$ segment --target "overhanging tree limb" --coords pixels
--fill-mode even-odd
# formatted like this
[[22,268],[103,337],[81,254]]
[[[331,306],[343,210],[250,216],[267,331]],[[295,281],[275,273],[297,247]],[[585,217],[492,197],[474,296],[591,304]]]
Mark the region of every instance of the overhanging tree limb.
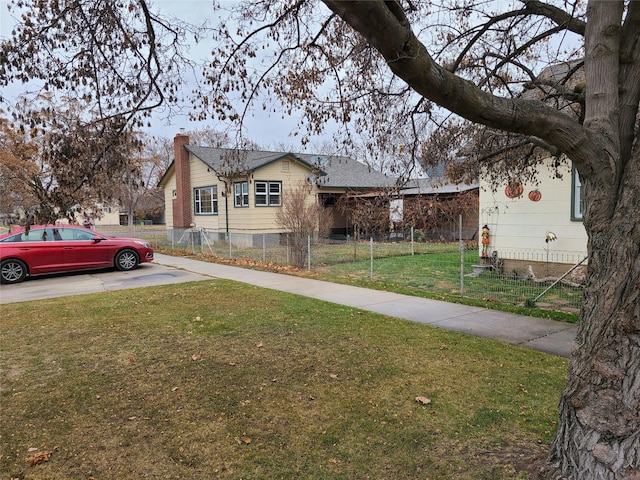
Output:
[[592,154],[598,143],[591,132],[566,115],[537,101],[501,98],[485,92],[472,83],[448,71],[433,60],[426,48],[414,34],[404,13],[396,2],[375,1],[365,2],[343,2],[339,0],[324,0],[324,3],[370,42],[386,60],[393,73],[402,79],[418,93],[445,108],[471,121],[494,128],[538,137],[561,150],[586,170],[594,169],[601,159],[601,154]]

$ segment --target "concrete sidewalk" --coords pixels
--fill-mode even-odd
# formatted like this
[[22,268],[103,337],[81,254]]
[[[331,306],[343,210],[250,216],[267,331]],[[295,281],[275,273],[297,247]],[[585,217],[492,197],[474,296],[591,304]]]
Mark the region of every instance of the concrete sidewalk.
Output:
[[291,293],[409,320],[469,334],[499,340],[516,345],[565,357],[570,355],[571,345],[577,333],[577,325],[533,317],[523,316],[488,309],[451,303],[311,279],[200,261],[182,257],[176,257],[155,253],[155,263],[191,272],[218,278],[233,280],[257,286]]

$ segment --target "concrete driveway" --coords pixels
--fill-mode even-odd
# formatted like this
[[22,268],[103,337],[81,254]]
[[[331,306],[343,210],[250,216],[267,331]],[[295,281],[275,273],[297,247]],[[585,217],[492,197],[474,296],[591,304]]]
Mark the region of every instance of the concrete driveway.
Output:
[[111,269],[88,272],[80,272],[50,275],[28,278],[22,283],[11,285],[0,285],[0,304],[19,302],[82,294],[177,283],[210,279],[210,276],[178,269],[174,267],[152,263],[144,263],[133,271],[123,272]]

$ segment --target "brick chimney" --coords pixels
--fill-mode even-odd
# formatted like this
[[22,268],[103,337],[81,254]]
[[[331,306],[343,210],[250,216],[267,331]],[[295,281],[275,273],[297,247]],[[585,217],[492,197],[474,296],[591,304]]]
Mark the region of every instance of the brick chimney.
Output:
[[190,156],[185,147],[189,142],[189,136],[182,134],[177,134],[174,138],[174,151],[175,163],[176,185],[176,198],[173,199],[173,227],[178,229],[185,228],[190,228],[192,221],[192,192],[190,178]]

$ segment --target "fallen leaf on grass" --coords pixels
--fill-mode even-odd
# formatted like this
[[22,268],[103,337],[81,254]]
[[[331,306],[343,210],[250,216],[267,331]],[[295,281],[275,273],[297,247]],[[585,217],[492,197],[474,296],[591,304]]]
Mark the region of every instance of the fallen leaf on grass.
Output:
[[194,353],[191,357],[192,362],[193,361],[197,361],[201,360],[201,355],[195,354]]
[[42,451],[26,459],[27,464],[31,467],[38,465],[44,462],[48,461],[52,454],[52,452],[50,451]]
[[415,399],[415,401],[421,404],[426,405],[431,404],[431,399],[428,398],[423,396],[416,396]]
[[338,379],[338,375],[334,373],[331,373],[329,374],[330,378],[334,379]]

